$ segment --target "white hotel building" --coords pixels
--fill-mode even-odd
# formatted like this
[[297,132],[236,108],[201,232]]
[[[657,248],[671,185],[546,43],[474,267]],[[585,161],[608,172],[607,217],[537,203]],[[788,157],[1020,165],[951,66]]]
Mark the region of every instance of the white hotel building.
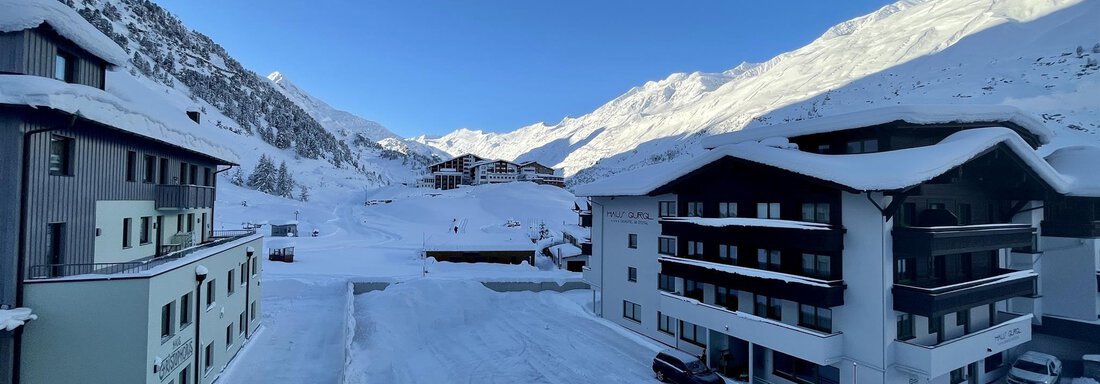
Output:
[[1012,108],[987,106],[915,106],[888,108],[736,132],[709,138],[707,152],[689,160],[649,167],[577,188],[578,195],[591,197],[593,254],[584,275],[598,293],[596,313],[629,329],[685,351],[706,357],[707,363],[729,377],[767,383],[989,383],[1001,377],[1035,332],[1079,338],[1100,333],[1098,288],[1100,220],[1100,178],[1077,164],[1098,164],[1100,148],[1078,147],[1036,151],[1054,136],[1044,125]]
[[262,237],[254,232],[213,230],[216,175],[235,163],[147,135],[152,125],[174,126],[183,132],[196,124],[183,110],[172,116],[145,114],[142,107],[107,91],[108,70],[129,60],[125,52],[64,4],[53,0],[0,1],[0,137],[0,196],[5,205],[0,213],[0,307],[33,311],[30,321],[12,330],[0,329],[0,383],[113,383],[205,384],[213,382],[260,325],[260,288]]

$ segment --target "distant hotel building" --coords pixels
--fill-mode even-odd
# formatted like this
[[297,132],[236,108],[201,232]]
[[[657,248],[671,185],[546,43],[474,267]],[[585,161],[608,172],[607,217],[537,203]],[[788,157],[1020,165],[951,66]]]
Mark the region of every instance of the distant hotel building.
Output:
[[896,107],[735,132],[710,138],[708,152],[688,161],[654,166],[578,188],[578,195],[591,196],[593,255],[584,276],[600,292],[596,312],[622,326],[688,352],[707,355],[707,363],[729,376],[761,383],[989,383],[1001,377],[1035,332],[1081,340],[1100,341],[1100,178],[1094,168],[1100,161],[1100,148],[1069,147],[1037,154],[1053,135],[1043,124],[1008,107],[960,106]]
[[[33,25],[27,29],[0,30],[0,136],[0,192],[5,205],[0,211],[0,306],[31,309],[37,318],[10,332],[0,329],[0,382],[39,383],[212,383],[260,325],[260,262],[262,237],[251,232],[213,230],[216,173],[234,163],[133,132],[148,120],[121,118],[135,126],[115,126],[111,119],[125,115],[127,102],[105,92],[107,67],[126,63],[126,53],[61,2],[43,0],[5,3],[0,26]],[[117,117],[87,111],[118,109]],[[41,17],[32,24],[19,17]],[[56,90],[49,98],[36,97]]]
[[417,186],[434,188],[444,190],[456,188],[460,185],[474,185],[504,183],[519,181],[530,181],[538,183],[564,187],[564,179],[556,170],[533,161],[516,164],[512,162],[501,160],[489,160],[470,154],[465,154],[445,161],[430,165],[428,171],[432,176],[422,179]]

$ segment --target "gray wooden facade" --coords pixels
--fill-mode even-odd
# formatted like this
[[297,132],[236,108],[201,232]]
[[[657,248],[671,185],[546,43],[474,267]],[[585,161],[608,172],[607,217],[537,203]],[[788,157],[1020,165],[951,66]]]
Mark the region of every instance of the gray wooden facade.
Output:
[[0,73],[31,75],[53,78],[55,73],[55,57],[59,50],[68,54],[74,59],[74,83],[87,85],[101,89],[105,88],[105,71],[107,63],[61,37],[46,24],[36,28],[16,32],[0,33]]

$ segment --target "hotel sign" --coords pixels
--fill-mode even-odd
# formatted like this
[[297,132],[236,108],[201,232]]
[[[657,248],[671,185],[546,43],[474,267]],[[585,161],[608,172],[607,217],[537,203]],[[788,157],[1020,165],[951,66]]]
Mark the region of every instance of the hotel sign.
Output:
[[993,338],[996,346],[1001,347],[1008,345],[1014,345],[1018,343],[1024,335],[1024,330],[1020,327],[1025,326],[1030,327],[1030,323],[1022,324],[1017,323],[1015,326],[998,332],[993,335]]
[[179,338],[173,341],[174,350],[165,358],[160,362],[158,370],[159,378],[162,382],[169,377],[171,373],[184,364],[189,363],[195,352],[194,348],[193,339],[189,339],[185,342],[181,342]]
[[636,225],[649,225],[655,221],[654,217],[651,213],[644,211],[636,211],[617,210],[613,211],[607,211],[605,216],[608,221],[614,223]]

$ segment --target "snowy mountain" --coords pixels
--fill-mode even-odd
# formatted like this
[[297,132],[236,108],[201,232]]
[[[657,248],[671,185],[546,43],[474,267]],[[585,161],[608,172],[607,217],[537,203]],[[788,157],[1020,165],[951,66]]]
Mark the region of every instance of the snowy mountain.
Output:
[[833,27],[806,46],[758,64],[742,64],[721,74],[679,73],[634,88],[588,114],[551,125],[539,123],[501,134],[461,129],[439,138],[422,140],[449,153],[473,152],[483,156],[519,160],[534,160],[563,167],[576,185],[613,173],[700,152],[699,140],[708,135],[882,106],[902,104],[1011,104],[1044,119],[1054,130],[1076,137],[1071,132],[1086,134],[1088,140],[1097,140],[1100,87],[1096,63],[1100,53],[1100,1],[1062,0],[904,0]]
[[245,172],[250,172],[262,154],[267,154],[277,163],[285,161],[299,183],[315,187],[340,186],[357,189],[410,180],[422,171],[422,165],[433,158],[413,152],[384,149],[376,140],[397,137],[378,124],[335,109],[286,82],[282,86],[245,68],[209,37],[187,28],[174,16],[148,0],[59,0],[75,9],[87,20],[121,46],[130,57],[127,67],[108,75],[108,89],[114,84],[140,83],[164,103],[186,110],[202,111],[202,124],[225,132],[212,133],[205,128],[188,134],[228,147]]

